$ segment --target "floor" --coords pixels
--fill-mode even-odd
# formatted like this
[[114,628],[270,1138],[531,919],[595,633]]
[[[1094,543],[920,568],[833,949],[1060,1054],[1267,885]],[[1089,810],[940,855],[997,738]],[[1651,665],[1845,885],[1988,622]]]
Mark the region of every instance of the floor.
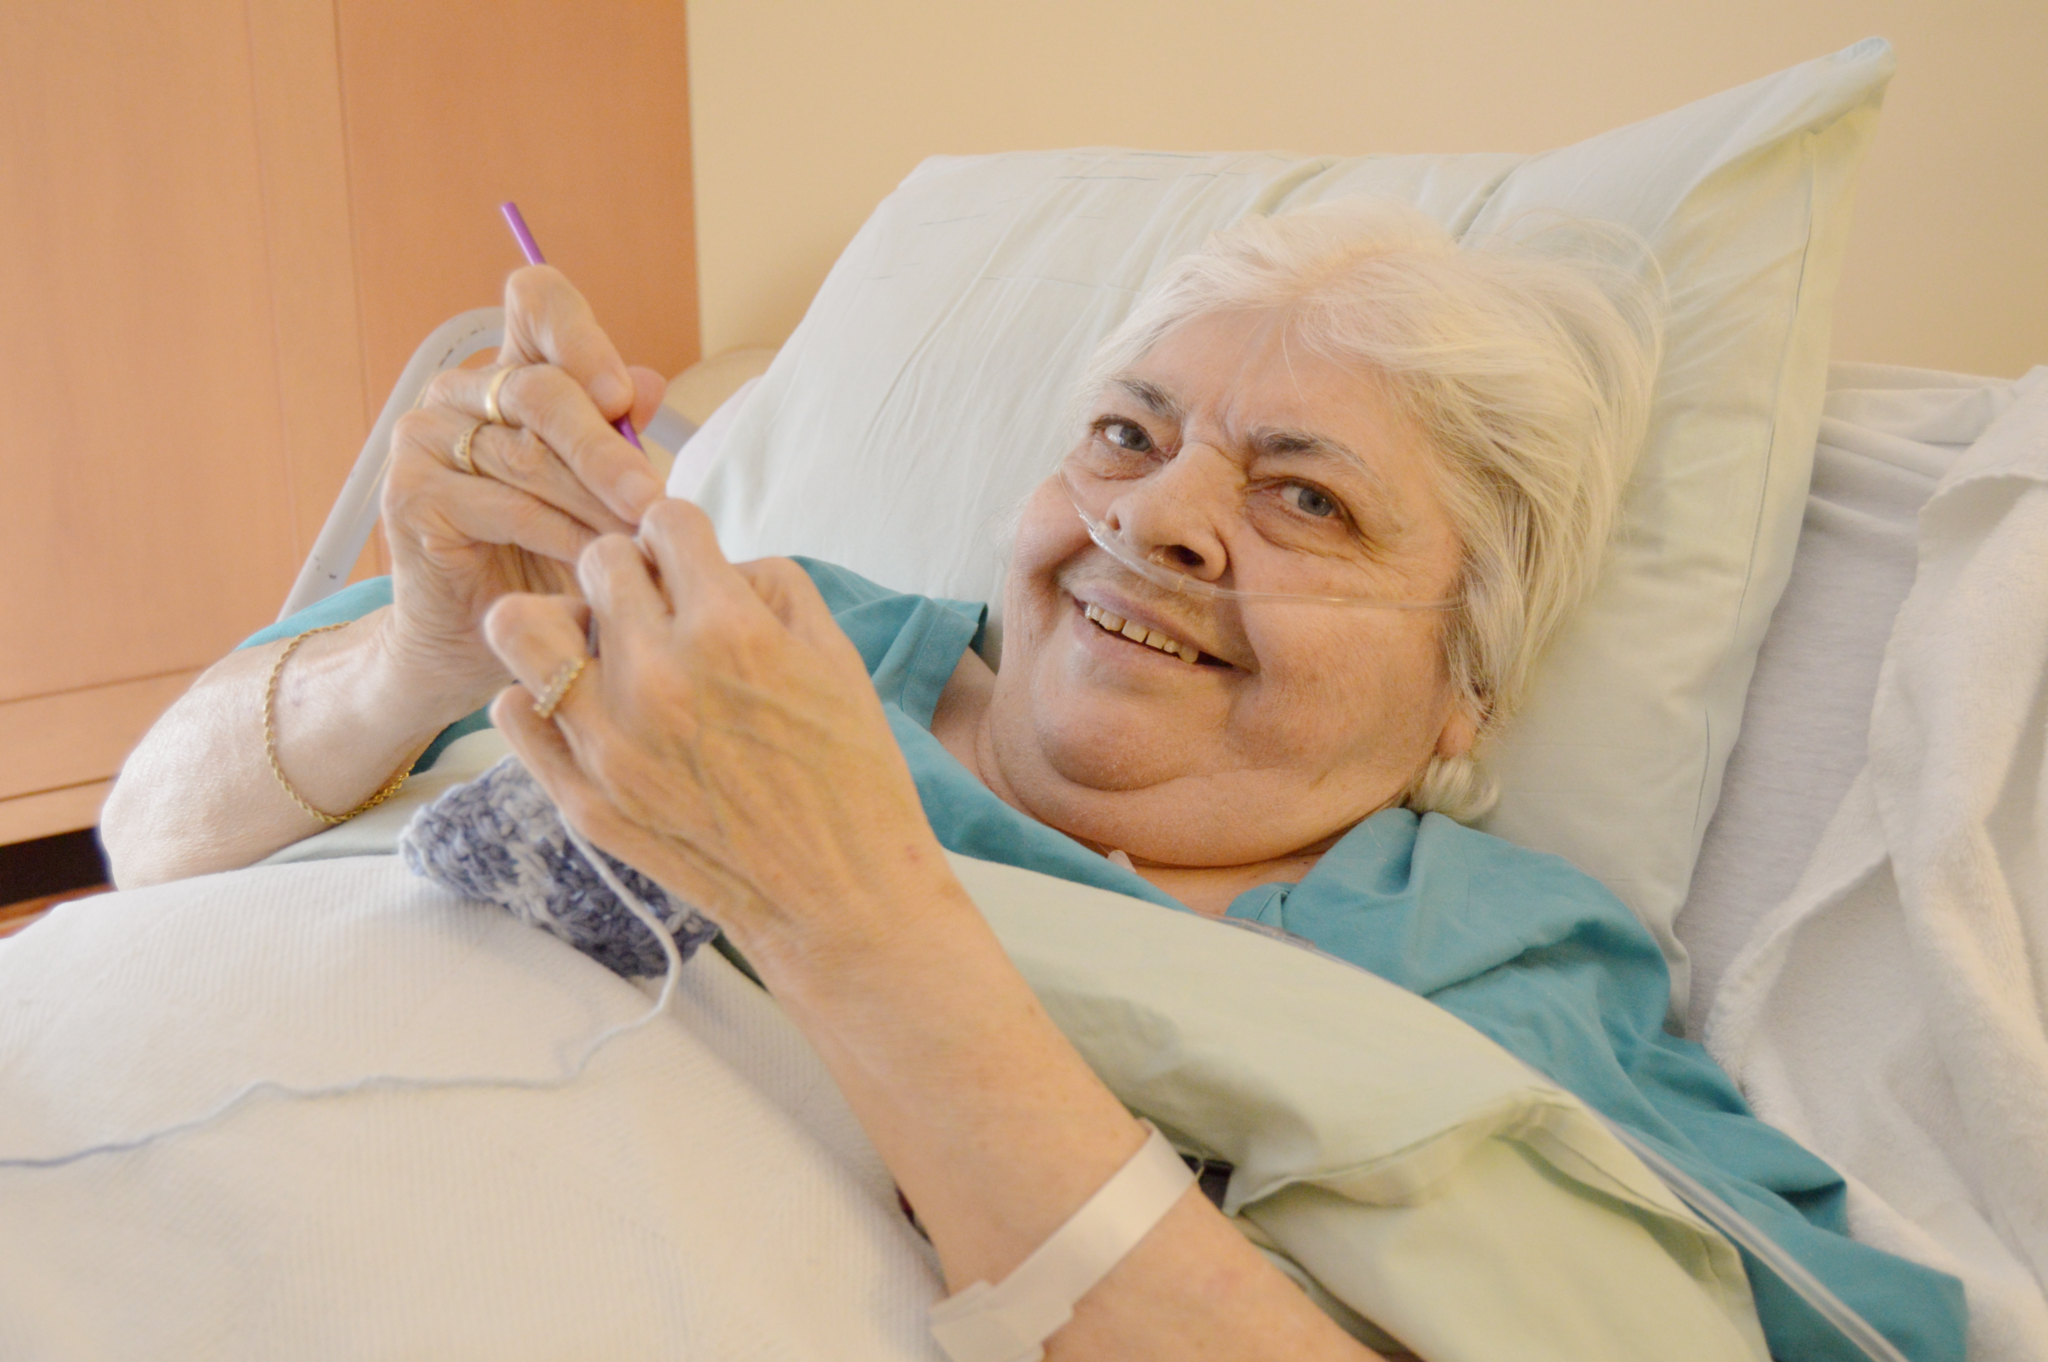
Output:
[[109,877],[94,828],[87,829],[0,847],[0,938],[17,931],[58,903],[109,890]]

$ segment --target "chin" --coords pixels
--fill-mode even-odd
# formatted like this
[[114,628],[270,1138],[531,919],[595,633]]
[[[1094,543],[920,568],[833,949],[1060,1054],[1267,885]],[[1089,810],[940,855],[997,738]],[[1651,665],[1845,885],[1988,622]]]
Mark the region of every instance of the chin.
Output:
[[1143,703],[1092,698],[1077,701],[1067,696],[1056,709],[1040,709],[1029,725],[1038,760],[1061,782],[1086,792],[1125,793],[1163,786],[1205,774],[1190,759],[1184,733],[1159,731],[1165,726],[1160,715],[1146,713]]

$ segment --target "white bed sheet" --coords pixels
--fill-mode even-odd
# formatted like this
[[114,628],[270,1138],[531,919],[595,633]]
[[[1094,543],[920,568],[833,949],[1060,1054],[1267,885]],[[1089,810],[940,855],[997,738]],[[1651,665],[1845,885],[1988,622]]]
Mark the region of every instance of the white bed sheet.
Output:
[[[1828,433],[1836,475],[1818,485],[1808,532],[1825,549],[1812,557],[1765,645],[1773,670],[1744,730],[1746,800],[1721,810],[1722,843],[1687,913],[1718,969],[1703,1001],[1705,1042],[1762,1115],[1835,1164],[1849,1181],[1848,1218],[1856,1238],[1958,1275],[1969,1294],[1972,1362],[2048,1362],[2048,862],[2048,787],[2043,784],[2043,735],[2048,726],[2048,368],[2010,384],[1860,372],[1834,405],[1838,420]],[[1767,839],[1808,832],[1829,811],[1809,860]],[[1940,473],[1910,533],[1899,523],[1921,484]]]

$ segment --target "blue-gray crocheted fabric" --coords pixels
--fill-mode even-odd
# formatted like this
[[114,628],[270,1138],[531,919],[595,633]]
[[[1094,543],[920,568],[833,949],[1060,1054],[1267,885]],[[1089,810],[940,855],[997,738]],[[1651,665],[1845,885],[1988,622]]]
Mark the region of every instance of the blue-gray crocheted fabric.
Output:
[[[516,758],[508,757],[475,779],[452,788],[415,814],[399,837],[399,847],[406,864],[415,873],[462,894],[495,903],[527,923],[541,927],[617,973],[629,977],[663,975],[667,963],[659,941],[607,885],[573,842],[552,800]],[[696,909],[671,897],[655,882],[607,854],[610,869],[670,932],[682,959],[716,935],[719,928]]]

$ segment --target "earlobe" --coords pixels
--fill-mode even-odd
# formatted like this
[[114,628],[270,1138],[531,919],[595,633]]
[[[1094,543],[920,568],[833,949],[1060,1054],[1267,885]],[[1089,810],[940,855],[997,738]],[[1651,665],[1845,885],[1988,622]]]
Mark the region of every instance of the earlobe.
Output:
[[1467,756],[1476,742],[1478,722],[1463,704],[1454,705],[1437,742],[1434,754],[1437,758],[1452,759]]

